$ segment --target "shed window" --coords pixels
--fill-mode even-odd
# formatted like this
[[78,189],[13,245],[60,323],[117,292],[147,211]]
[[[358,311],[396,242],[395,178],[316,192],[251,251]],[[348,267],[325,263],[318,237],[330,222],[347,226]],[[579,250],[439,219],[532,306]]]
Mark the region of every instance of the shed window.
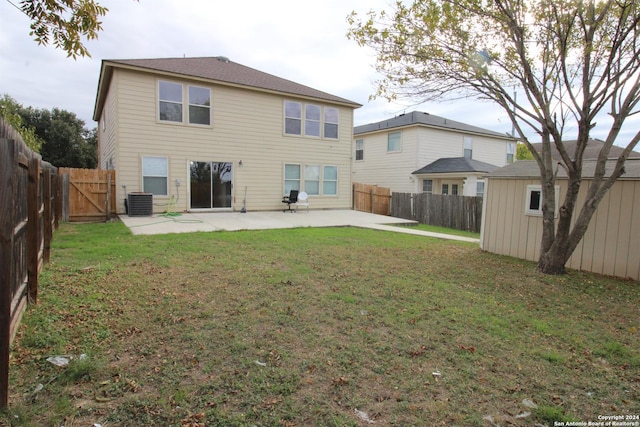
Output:
[[[541,185],[528,185],[526,189],[527,192],[526,197],[525,214],[535,216],[542,216],[543,212],[542,213],[543,198],[542,189]],[[559,198],[559,186],[555,186],[555,198],[556,202],[555,215],[558,216]]]

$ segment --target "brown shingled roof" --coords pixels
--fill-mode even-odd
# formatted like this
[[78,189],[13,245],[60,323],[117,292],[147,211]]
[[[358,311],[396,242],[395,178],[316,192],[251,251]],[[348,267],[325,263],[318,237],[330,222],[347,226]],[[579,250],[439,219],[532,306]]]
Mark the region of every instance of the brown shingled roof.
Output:
[[356,108],[362,106],[355,102],[279,77],[236,63],[224,57],[198,57],[194,58],[169,58],[147,59],[103,60],[103,67],[108,66],[115,67],[122,66],[148,70],[154,72],[162,72],[209,80],[225,84],[238,85],[263,90],[278,92],[312,98],[346,105]]

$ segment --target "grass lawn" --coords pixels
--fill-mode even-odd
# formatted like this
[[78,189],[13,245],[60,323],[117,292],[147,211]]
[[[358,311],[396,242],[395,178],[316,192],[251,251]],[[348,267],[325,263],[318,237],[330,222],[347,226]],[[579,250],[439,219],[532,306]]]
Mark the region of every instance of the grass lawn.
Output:
[[[134,236],[119,222],[105,224],[63,225],[55,234],[51,261],[42,274],[38,305],[27,310],[13,347],[10,374],[10,409],[0,415],[0,426],[183,426],[359,426],[364,425],[431,426],[552,425],[558,421],[598,421],[598,415],[640,415],[640,283],[577,272],[557,277],[537,274],[532,263],[481,252],[476,245],[403,234],[353,228],[301,229]],[[45,359],[57,355],[74,356],[67,368],[56,367]]]

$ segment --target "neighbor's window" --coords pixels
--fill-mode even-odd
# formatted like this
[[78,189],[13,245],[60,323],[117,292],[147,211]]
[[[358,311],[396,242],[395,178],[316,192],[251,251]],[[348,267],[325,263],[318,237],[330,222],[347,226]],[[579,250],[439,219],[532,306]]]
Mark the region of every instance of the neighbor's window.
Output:
[[364,140],[362,139],[358,139],[356,140],[355,151],[355,160],[363,160],[364,154]]
[[452,184],[451,193],[453,195],[458,195],[458,184]]
[[294,164],[285,164],[284,179],[284,195],[288,196],[291,190],[300,190],[300,184],[301,178],[300,165]]
[[338,182],[337,166],[324,166],[323,171],[323,195],[337,195],[337,180]]
[[449,185],[447,184],[442,184],[441,189],[442,190],[441,193],[443,195],[448,195],[449,193]]
[[304,186],[305,192],[310,195],[319,195],[320,179],[320,165],[305,165],[304,178],[305,176]]
[[142,168],[143,188],[143,192],[151,193],[155,195],[168,195],[168,159],[165,157],[154,157],[148,156],[142,158]]
[[464,158],[468,159],[472,159],[473,143],[473,139],[470,137],[464,137],[464,153],[463,151]]
[[433,190],[433,180],[423,180],[422,183],[422,189],[423,193],[432,194]]
[[298,102],[285,101],[285,134],[298,135],[302,135],[302,104]]
[[483,197],[484,195],[484,191],[485,183],[482,181],[477,181],[476,186],[476,197]]
[[182,84],[180,84],[164,81],[159,81],[159,119],[162,121],[179,122],[183,122],[183,89]]
[[320,126],[321,110],[320,106],[309,104],[305,104],[305,135],[319,137],[320,135]]
[[509,163],[513,163],[515,158],[515,143],[507,143],[507,150],[506,161],[509,165]]
[[211,121],[211,92],[209,88],[194,86],[188,86],[189,106],[189,123],[191,124],[210,125]]
[[339,116],[339,112],[337,108],[332,108],[326,107],[324,110],[324,138],[338,139],[338,130]]
[[388,134],[388,139],[387,152],[397,152],[401,151],[401,132],[392,132]]

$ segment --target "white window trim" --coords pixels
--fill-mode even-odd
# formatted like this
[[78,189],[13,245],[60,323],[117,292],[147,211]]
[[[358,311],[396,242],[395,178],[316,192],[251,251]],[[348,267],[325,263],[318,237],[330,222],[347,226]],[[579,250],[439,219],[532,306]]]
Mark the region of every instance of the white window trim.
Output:
[[[525,215],[530,216],[537,216],[541,217],[543,214],[542,209],[543,201],[542,186],[538,184],[533,184],[531,185],[527,185],[526,189],[525,206]],[[531,209],[530,206],[531,196],[532,192],[537,192],[538,190],[540,193],[540,205],[539,209]],[[554,216],[558,217],[559,207],[560,188],[557,184],[555,187],[555,197],[556,203]]]
[[[186,125],[187,124],[191,126],[207,127],[211,127],[213,122],[212,113],[212,92],[211,88],[206,86],[192,85],[182,85],[187,87],[185,88],[183,86],[183,91],[186,90],[187,109],[186,113],[187,119]],[[192,104],[191,102],[189,90],[191,87],[209,90],[209,105]],[[191,121],[190,107],[192,106],[202,108],[208,108],[209,112],[209,123],[207,124],[195,123]]]
[[[330,107],[325,105],[310,103],[306,103],[289,99],[283,99],[283,116],[282,131],[284,136],[314,139],[325,139],[335,141],[339,140],[340,136],[340,110],[336,107]],[[287,116],[287,103],[298,104],[300,107],[301,117]],[[300,133],[287,133],[287,119],[300,121]],[[318,107],[320,110],[319,120],[313,119],[307,119],[307,107],[310,106]],[[327,124],[331,124],[337,127],[336,137],[325,136],[325,127]],[[325,112],[330,109],[335,109],[338,115],[336,122],[327,121]],[[318,134],[316,135],[307,133],[307,122],[311,122],[318,123]]]
[[[387,134],[387,148],[386,152],[389,153],[397,153],[402,152],[402,145],[403,147],[402,140],[402,132],[400,131],[392,131]],[[399,134],[400,136],[399,148],[396,150],[390,150],[389,143],[389,139],[392,134]]]
[[[165,194],[154,194],[154,197],[169,197],[169,161],[168,157],[164,156],[148,155],[143,155],[140,160],[140,171],[141,183],[140,188],[145,192],[144,183],[144,177],[164,177],[167,179],[166,185]],[[163,159],[166,161],[167,175],[145,175],[144,166],[144,160],[149,158]]]
[[[364,161],[364,139],[360,138],[362,139],[356,139],[355,146],[354,160],[359,162]],[[361,159],[358,159],[357,156],[358,151],[362,152],[361,153]],[[358,149],[358,143],[362,144],[360,149]]]

